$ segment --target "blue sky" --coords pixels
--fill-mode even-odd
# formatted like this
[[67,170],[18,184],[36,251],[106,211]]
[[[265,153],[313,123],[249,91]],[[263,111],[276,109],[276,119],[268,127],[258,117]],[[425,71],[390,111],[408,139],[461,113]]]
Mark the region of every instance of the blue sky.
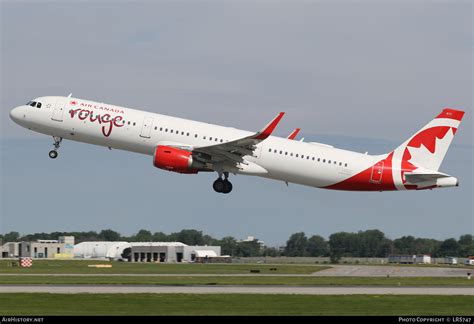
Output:
[[[351,1],[212,2],[92,2],[2,1],[2,67],[0,129],[1,167],[0,233],[14,230],[24,233],[45,231],[113,229],[128,235],[142,228],[167,232],[193,227],[216,237],[231,235],[241,239],[251,234],[272,245],[284,243],[290,234],[299,231],[326,236],[337,231],[353,231],[378,228],[391,237],[413,235],[443,239],[473,232],[473,204],[472,58],[473,54],[472,5],[470,1],[443,2]],[[421,192],[353,193],[321,190],[251,177],[233,176],[234,191],[228,196],[215,194],[211,187],[215,174],[179,175],[154,169],[150,157],[72,142],[63,143],[58,160],[52,161],[46,156],[51,147],[51,139],[19,127],[7,117],[10,109],[35,97],[45,95],[66,95],[71,92],[77,97],[251,130],[258,130],[280,110],[288,113],[275,133],[284,137],[294,128],[301,127],[304,138],[364,152],[383,153],[397,146],[446,107],[460,108],[467,112],[441,170],[460,178],[461,188]]]

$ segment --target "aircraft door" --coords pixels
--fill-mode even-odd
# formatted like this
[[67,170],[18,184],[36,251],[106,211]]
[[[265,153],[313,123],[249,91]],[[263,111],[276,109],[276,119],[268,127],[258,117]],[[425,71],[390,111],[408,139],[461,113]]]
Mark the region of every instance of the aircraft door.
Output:
[[145,117],[143,123],[141,131],[140,136],[146,138],[150,138],[153,123],[153,119],[149,117]]
[[65,98],[59,98],[57,101],[51,118],[52,120],[62,122],[63,120],[64,109],[65,109],[67,99]]
[[370,182],[375,183],[381,183],[382,179],[383,172],[384,166],[384,161],[380,161],[372,167],[372,170]]

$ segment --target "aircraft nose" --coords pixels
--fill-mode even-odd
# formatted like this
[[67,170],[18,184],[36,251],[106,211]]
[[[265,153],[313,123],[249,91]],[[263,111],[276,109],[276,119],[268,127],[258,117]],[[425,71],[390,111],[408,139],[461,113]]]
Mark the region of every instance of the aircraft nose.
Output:
[[16,123],[18,123],[22,118],[24,114],[24,106],[20,106],[15,108],[10,111],[10,118]]

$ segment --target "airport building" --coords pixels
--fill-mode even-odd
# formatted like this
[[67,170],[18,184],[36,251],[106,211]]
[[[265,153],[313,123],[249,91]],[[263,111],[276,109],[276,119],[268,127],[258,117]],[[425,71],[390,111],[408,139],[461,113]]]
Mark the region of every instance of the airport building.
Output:
[[390,255],[388,258],[388,262],[391,263],[412,264],[430,264],[431,262],[431,255],[422,254],[420,255]]
[[5,258],[28,257],[37,259],[44,258],[73,258],[74,240],[74,236],[62,236],[55,240],[38,240],[30,242],[25,241],[19,242],[9,242],[3,245],[1,256]]
[[106,258],[112,260],[118,260],[132,262],[226,262],[231,262],[230,256],[221,256],[221,246],[189,246],[180,242],[109,242],[103,241],[101,242],[83,242],[74,246],[74,257],[86,259],[97,258]]

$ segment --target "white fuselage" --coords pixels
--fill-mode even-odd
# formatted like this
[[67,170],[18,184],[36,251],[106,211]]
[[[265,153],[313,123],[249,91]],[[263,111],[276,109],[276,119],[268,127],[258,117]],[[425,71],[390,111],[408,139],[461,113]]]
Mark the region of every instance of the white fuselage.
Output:
[[51,158],[56,158],[60,140],[66,139],[153,156],[153,165],[159,168],[181,173],[196,173],[200,171],[215,171],[220,175],[213,185],[217,192],[228,193],[233,189],[228,179],[229,173],[252,175],[315,187],[342,190],[367,191],[415,190],[457,186],[458,180],[438,170],[464,114],[463,111],[446,108],[434,119],[405,142],[390,153],[374,156],[339,149],[320,143],[295,141],[270,135],[285,113],[280,114],[262,130],[256,133],[237,129],[116,106],[76,98],[51,96],[38,98],[25,105],[14,108],[10,113],[11,119],[20,125],[34,131],[53,136],[55,140],[55,149],[49,152]]

